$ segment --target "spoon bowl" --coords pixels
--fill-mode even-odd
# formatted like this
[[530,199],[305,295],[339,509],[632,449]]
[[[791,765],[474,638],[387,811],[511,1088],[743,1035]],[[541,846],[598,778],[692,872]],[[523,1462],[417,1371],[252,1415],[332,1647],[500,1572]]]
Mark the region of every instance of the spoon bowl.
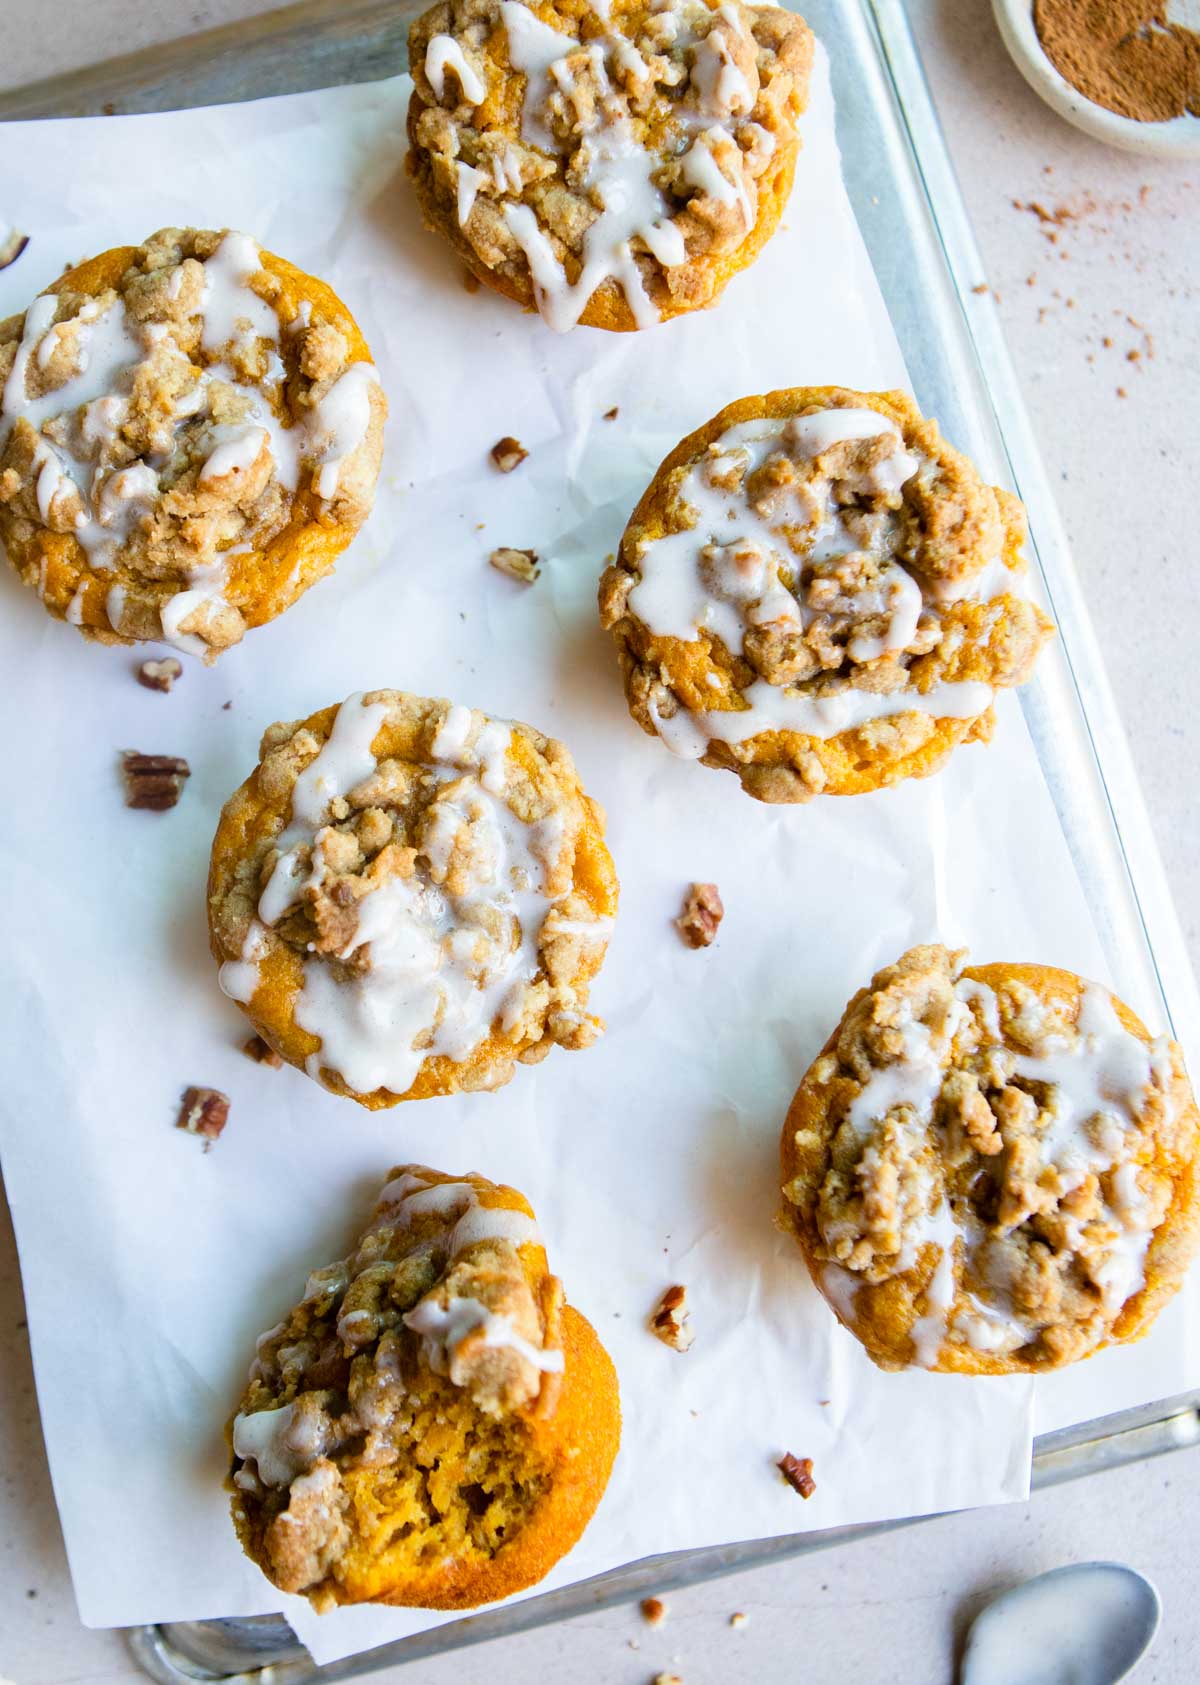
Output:
[[1161,1601],[1152,1582],[1126,1565],[1109,1561],[1068,1565],[1037,1576],[998,1596],[979,1613],[971,1627],[960,1671],[960,1685],[1114,1685],[1125,1679],[1153,1642],[1161,1620]]

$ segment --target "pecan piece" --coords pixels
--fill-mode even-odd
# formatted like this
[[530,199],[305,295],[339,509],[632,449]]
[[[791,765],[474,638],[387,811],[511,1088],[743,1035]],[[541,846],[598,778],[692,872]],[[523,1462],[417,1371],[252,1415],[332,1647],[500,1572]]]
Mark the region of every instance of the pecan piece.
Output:
[[230,1105],[229,1097],[218,1090],[202,1087],[190,1087],[183,1093],[182,1104],[175,1126],[205,1138],[206,1149],[220,1136],[227,1122]]
[[175,657],[167,657],[160,660],[150,659],[142,662],[136,670],[137,682],[145,688],[162,692],[170,692],[174,683],[182,674],[182,665]]
[[242,1051],[249,1058],[258,1063],[277,1069],[281,1068],[283,1063],[281,1055],[276,1051],[260,1036],[256,1034],[243,1044]]
[[716,885],[712,883],[693,883],[684,902],[682,913],[674,922],[684,942],[693,950],[710,945],[715,938],[724,913],[723,903]]
[[523,550],[511,548],[500,548],[493,551],[488,558],[490,565],[509,576],[531,585],[539,576],[540,569],[537,553],[532,550]]
[[651,1316],[648,1325],[651,1332],[665,1344],[679,1352],[686,1352],[694,1341],[694,1332],[690,1326],[686,1288],[676,1283],[668,1288],[662,1296]]
[[614,406],[603,414],[602,419],[606,421],[612,421],[618,418],[619,410],[617,406]]
[[648,1624],[655,1626],[661,1625],[665,1619],[667,1610],[666,1605],[660,1598],[650,1597],[642,1600],[640,1606],[641,1614]]
[[125,802],[128,807],[160,811],[172,808],[178,803],[186,780],[190,775],[190,768],[186,760],[177,757],[149,754],[128,750],[122,753],[122,770],[125,786]]
[[503,473],[510,473],[528,457],[529,453],[515,437],[505,436],[493,445],[490,454],[496,467]]
[[810,1498],[816,1490],[816,1484],[812,1474],[813,1465],[811,1457],[799,1458],[787,1452],[778,1462],[777,1466],[786,1482],[804,1499]]

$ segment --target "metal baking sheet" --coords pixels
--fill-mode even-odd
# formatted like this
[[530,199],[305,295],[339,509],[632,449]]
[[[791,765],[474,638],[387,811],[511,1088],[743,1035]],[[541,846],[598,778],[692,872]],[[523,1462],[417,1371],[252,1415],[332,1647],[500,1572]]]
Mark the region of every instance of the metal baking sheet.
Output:
[[[990,297],[972,292],[983,270],[900,0],[812,0],[801,8],[831,53],[845,181],[921,404],[990,479],[1017,489],[1029,513],[1031,558],[1061,634],[1036,683],[1021,693],[1027,723],[1112,969],[1131,997],[1180,1041],[1193,1068],[1200,1067],[1200,999],[1078,582]],[[379,78],[405,69],[407,26],[418,8],[373,0],[302,0],[301,4],[0,96],[0,119],[170,110]],[[678,1586],[807,1553],[884,1530],[866,1525],[658,1557],[318,1669],[280,1616],[136,1628],[130,1640],[145,1671],[162,1681],[227,1678],[269,1668],[272,1680],[344,1679]],[[1200,1391],[1045,1435],[1035,1443],[1034,1489],[1200,1442]]]

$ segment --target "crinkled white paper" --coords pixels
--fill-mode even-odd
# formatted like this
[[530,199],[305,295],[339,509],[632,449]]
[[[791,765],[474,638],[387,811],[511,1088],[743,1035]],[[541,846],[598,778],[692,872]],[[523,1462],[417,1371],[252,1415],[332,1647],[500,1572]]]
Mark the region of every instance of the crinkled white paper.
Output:
[[[416,1631],[445,1617],[399,1611],[348,1611],[320,1619],[274,1591],[238,1550],[228,1517],[222,1426],[238,1397],[255,1335],[294,1302],[310,1268],[344,1253],[388,1167],[407,1158],[514,1182],[537,1209],[554,1267],[609,1347],[621,1376],[625,1436],[610,1490],[585,1537],[545,1588],[651,1553],[1018,1498],[1027,1490],[1032,1385],[878,1373],[817,1297],[793,1245],[775,1233],[777,1131],[795,1084],[856,986],[915,941],[969,940],[978,958],[1046,959],[1103,977],[1099,947],[1014,697],[1001,697],[996,743],[963,751],[939,779],[875,796],[772,811],[747,799],[732,776],[675,761],[627,718],[613,648],[596,623],[595,582],[646,479],[676,440],[734,397],[796,383],[901,386],[905,372],[838,175],[827,74],[821,61],[787,225],[714,311],[630,337],[581,330],[564,339],[485,291],[470,297],[449,249],[423,232],[403,175],[406,80],[173,115],[14,125],[0,131],[5,216],[32,234],[28,252],[0,278],[0,315],[20,309],[67,264],[170,223],[238,227],[336,286],[370,339],[392,410],[376,511],[333,577],[209,670],[191,663],[170,697],[137,687],[132,652],[88,646],[5,575],[0,630],[8,818],[0,833],[9,978],[0,1138],[23,1264],[43,1420],[81,1614],[90,1626],[261,1612],[282,1608],[320,1660]],[[594,1002],[610,1029],[597,1049],[522,1070],[504,1091],[367,1113],[293,1072],[256,1067],[237,1051],[248,1027],[218,991],[206,941],[203,892],[209,844],[222,802],[253,766],[262,728],[375,685],[452,697],[562,736],[607,812],[623,902]],[[1151,1342],[1071,1376],[1060,1418],[1176,1391],[1198,1373],[1178,1305]],[[179,808],[160,816],[123,807],[116,755],[124,747],[186,755],[194,771]],[[688,952],[669,923],[691,879],[716,880],[728,911],[714,948]],[[214,1085],[232,1095],[230,1123],[213,1152],[172,1126],[186,1084]],[[664,1286],[687,1284],[697,1341],[683,1357],[648,1336],[644,1320]],[[532,589],[485,565],[500,544],[535,548],[547,563]],[[804,1504],[772,1467],[784,1450],[813,1457],[818,1492]],[[487,450],[511,433],[531,452],[518,472],[498,475]]]

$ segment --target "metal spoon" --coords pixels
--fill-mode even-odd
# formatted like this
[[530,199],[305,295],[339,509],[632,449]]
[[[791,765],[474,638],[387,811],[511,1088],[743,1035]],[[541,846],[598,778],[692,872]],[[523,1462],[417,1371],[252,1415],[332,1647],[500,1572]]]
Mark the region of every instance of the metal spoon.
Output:
[[1126,1678],[1154,1641],[1161,1618],[1161,1601],[1154,1584],[1130,1567],[1112,1561],[1070,1565],[1042,1574],[1000,1595],[977,1616],[971,1627],[960,1670],[960,1685],[1113,1685]]

